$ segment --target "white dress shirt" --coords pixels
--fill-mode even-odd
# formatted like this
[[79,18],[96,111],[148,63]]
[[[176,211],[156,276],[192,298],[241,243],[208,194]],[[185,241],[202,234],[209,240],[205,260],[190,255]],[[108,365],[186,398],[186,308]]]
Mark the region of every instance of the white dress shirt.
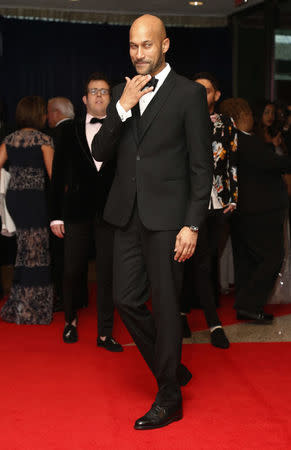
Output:
[[[156,94],[164,82],[166,78],[171,70],[170,64],[166,63],[166,67],[160,72],[156,75],[155,74],[155,78],[159,81],[158,82],[154,91],[149,92],[142,97],[139,101],[140,114],[142,115],[150,102]],[[119,101],[118,101],[116,105],[117,111],[120,117],[123,122],[125,121],[132,116],[132,113],[130,109],[127,113],[121,105]]]

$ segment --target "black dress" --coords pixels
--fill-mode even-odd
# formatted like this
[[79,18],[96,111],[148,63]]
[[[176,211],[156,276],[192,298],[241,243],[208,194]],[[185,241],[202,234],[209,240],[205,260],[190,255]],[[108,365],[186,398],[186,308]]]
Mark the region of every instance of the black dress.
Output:
[[20,324],[49,324],[52,319],[53,291],[51,283],[50,270],[49,237],[47,206],[45,189],[46,173],[41,145],[53,145],[50,137],[36,130],[20,130],[11,134],[4,139],[10,164],[10,171],[11,177],[9,186],[6,196],[6,203],[10,214],[16,226],[17,244],[17,253],[14,271],[14,279],[9,298],[2,308],[0,315],[3,320]]

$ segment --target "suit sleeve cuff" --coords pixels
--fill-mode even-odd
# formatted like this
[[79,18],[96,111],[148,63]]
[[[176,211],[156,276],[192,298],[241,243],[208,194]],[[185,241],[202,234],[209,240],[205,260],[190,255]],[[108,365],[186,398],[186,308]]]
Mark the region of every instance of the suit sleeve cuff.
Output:
[[132,115],[131,110],[127,111],[127,113],[121,105],[119,101],[118,101],[116,105],[116,108],[119,116],[122,122],[125,122],[128,118],[132,117]]
[[64,221],[60,220],[54,220],[50,222],[50,226],[55,225],[63,225],[64,223]]

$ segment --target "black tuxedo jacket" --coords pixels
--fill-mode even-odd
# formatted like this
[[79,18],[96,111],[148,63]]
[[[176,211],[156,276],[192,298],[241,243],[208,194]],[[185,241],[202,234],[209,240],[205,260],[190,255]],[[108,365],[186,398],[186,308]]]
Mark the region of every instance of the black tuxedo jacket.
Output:
[[116,104],[122,94],[124,83],[113,89],[112,100],[107,111],[107,117],[99,133],[95,135],[92,145],[93,156],[97,160],[106,161],[117,154],[117,169],[105,209],[104,218],[111,223],[119,227],[125,226],[129,221],[136,198],[140,218],[146,228],[153,230],[176,230],[185,225],[200,226],[207,211],[212,183],[213,165],[210,122],[204,87],[176,74],[172,70],[140,118],[139,105],[132,109],[132,117],[122,122],[116,110]]
[[55,154],[53,164],[51,187],[50,206],[50,212],[51,220],[62,220],[69,223],[79,223],[96,218],[102,218],[105,203],[113,180],[115,168],[115,163],[112,159],[105,162],[98,173],[88,145],[85,132],[85,119],[82,120],[66,121],[60,124],[60,128],[54,137],[55,147]]
[[53,139],[55,147],[57,143],[61,137],[64,130],[66,130],[69,125],[73,123],[73,119],[66,119],[53,128],[50,128],[49,127],[47,135],[48,133]]
[[239,132],[238,137],[238,212],[242,214],[256,214],[286,208],[288,207],[288,198],[286,185],[282,177],[282,172],[291,173],[291,157],[285,156],[280,156],[275,153],[272,144],[265,144],[258,136],[249,135]]

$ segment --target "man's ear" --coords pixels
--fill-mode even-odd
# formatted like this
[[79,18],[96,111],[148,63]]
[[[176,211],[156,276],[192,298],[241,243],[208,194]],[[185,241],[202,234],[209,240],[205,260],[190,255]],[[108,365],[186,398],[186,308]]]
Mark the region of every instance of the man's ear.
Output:
[[84,104],[87,105],[87,98],[88,97],[84,96],[82,98]]
[[221,91],[217,90],[216,92],[215,90],[215,94],[214,99],[216,103],[220,98],[221,96]]
[[164,55],[168,50],[170,46],[170,42],[169,38],[165,38],[162,43],[162,49]]

